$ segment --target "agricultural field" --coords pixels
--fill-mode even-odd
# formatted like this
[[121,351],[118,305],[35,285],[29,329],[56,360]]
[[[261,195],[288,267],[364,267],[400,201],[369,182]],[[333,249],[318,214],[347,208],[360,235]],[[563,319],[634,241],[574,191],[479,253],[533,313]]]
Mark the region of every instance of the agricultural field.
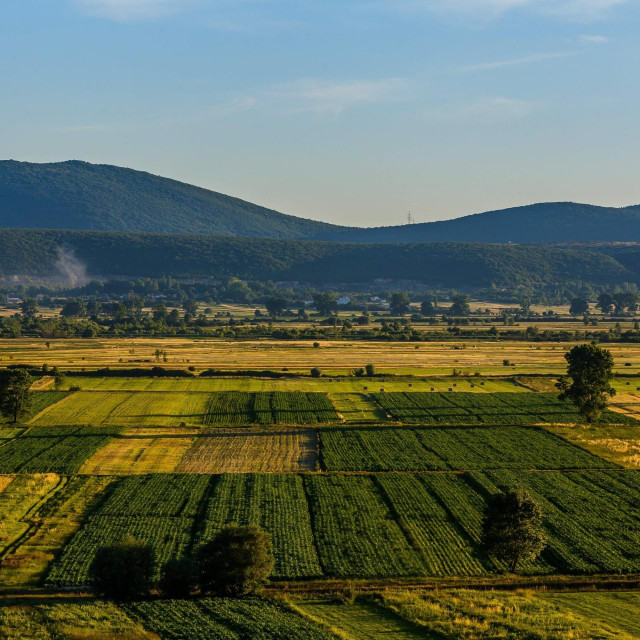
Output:
[[[285,366],[289,371],[307,373],[313,367],[319,367],[328,375],[344,375],[367,363],[374,363],[380,373],[427,375],[450,375],[454,368],[471,375],[477,372],[499,376],[523,374],[559,375],[566,370],[564,355],[575,343],[480,342],[469,341],[420,343],[402,342],[385,343],[373,342],[321,341],[319,348],[314,348],[312,341],[229,341],[217,339],[150,338],[59,339],[17,338],[0,343],[0,366],[23,363],[41,367],[43,363],[67,370],[108,367],[112,369],[159,365],[186,369],[191,366],[199,370],[211,367],[224,370],[280,370]],[[640,345],[613,343],[603,345],[612,352],[616,362],[616,372],[640,376]],[[157,362],[154,354],[157,349],[167,352],[167,362]]]
[[255,473],[315,471],[317,463],[317,440],[315,431],[308,429],[293,429],[281,428],[276,430],[240,429],[230,429],[216,428],[204,431],[192,440],[191,446],[185,450],[175,470],[180,473]]
[[38,427],[29,429],[21,435],[0,447],[0,473],[74,473],[78,472],[85,460],[109,442],[112,436],[118,435],[119,430],[112,428],[78,427],[73,428],[61,427]]
[[492,426],[452,427],[447,428],[427,427],[420,428],[358,427],[319,430],[320,450],[323,468],[330,471],[428,471],[501,469],[564,469],[613,467],[613,465],[539,428],[516,426]]
[[[545,393],[509,393],[475,394],[463,392],[447,393],[385,393],[371,394],[376,402],[396,421],[406,423],[429,424],[523,424],[556,423],[579,423],[583,420],[573,405],[557,400],[557,394]],[[601,424],[622,424],[639,425],[637,421],[621,413],[605,410],[597,421]]]

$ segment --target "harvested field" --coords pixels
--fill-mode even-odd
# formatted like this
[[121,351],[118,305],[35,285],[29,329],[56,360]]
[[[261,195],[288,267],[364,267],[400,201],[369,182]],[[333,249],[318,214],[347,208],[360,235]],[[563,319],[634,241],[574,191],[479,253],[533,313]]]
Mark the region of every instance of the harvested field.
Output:
[[254,473],[313,471],[316,467],[316,459],[317,441],[315,431],[308,429],[285,429],[279,428],[275,430],[245,429],[217,429],[206,430],[193,441],[175,470],[181,473]]

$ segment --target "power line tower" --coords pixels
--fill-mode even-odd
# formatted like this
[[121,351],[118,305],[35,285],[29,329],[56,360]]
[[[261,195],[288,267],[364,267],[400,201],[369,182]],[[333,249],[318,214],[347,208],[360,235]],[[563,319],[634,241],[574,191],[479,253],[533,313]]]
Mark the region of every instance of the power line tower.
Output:
[[410,211],[409,210],[407,217],[407,224],[411,225],[412,224],[414,223],[414,218]]

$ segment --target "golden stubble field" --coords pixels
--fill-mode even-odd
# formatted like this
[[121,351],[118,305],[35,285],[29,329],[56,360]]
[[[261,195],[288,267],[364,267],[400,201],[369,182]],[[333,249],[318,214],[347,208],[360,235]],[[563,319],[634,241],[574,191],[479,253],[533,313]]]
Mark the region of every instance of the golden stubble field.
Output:
[[[364,342],[322,341],[317,349],[311,341],[234,341],[178,338],[164,339],[143,338],[133,339],[66,339],[52,340],[20,338],[0,340],[0,366],[22,363],[38,366],[46,364],[67,369],[91,369],[100,367],[127,368],[160,366],[183,369],[192,366],[199,370],[210,367],[227,370],[242,369],[260,370],[265,369],[306,372],[312,367],[319,367],[328,374],[342,374],[371,362],[383,373],[410,374],[450,374],[454,368],[469,373],[478,372],[496,375],[523,374],[561,374],[566,366],[563,354],[576,343],[482,342]],[[617,372],[640,373],[640,345],[602,344],[614,354]],[[166,358],[155,358],[156,349],[166,353]]]

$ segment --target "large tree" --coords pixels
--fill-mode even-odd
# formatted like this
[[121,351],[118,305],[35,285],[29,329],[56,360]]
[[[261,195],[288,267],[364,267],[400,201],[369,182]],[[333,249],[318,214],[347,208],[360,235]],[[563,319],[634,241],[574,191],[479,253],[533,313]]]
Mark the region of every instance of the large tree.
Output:
[[243,527],[231,525],[221,530],[212,540],[198,549],[197,556],[201,591],[214,593],[218,595],[239,597],[253,593],[268,579],[275,565],[269,533],[254,525]]
[[29,408],[31,401],[31,393],[30,388],[34,381],[34,379],[26,369],[8,369],[0,373],[0,413],[8,417],[12,417],[14,424],[18,419]]
[[567,375],[558,382],[557,386],[561,391],[559,399],[572,401],[589,424],[598,417],[607,406],[608,398],[614,396],[616,392],[609,383],[613,376],[614,361],[610,352],[593,344],[583,344],[572,348],[565,356],[568,364]]
[[318,312],[322,315],[328,315],[337,308],[337,297],[335,293],[329,292],[320,292],[313,295],[313,303]]
[[455,316],[464,316],[469,315],[470,311],[470,307],[469,303],[470,299],[468,295],[461,294],[455,295],[451,298],[452,302],[449,312],[450,315]]
[[153,549],[148,545],[126,536],[117,544],[98,548],[93,561],[90,566],[90,574],[95,588],[99,593],[108,597],[120,600],[126,600],[146,595],[151,587],[155,564],[155,555]]
[[399,315],[407,311],[410,302],[408,294],[404,292],[396,292],[391,295],[390,306],[391,312],[396,315]]
[[570,306],[569,313],[574,316],[583,315],[589,312],[589,304],[587,300],[583,298],[578,297],[573,299]]
[[283,297],[269,297],[265,302],[265,307],[269,315],[274,316],[274,317],[282,313],[286,309],[287,305],[287,300]]
[[497,559],[507,564],[511,572],[515,573],[520,562],[534,559],[539,555],[546,545],[546,537],[542,524],[542,516],[540,508],[536,501],[524,490],[512,490],[505,493],[496,494],[489,499],[484,513],[482,542],[486,551]]

